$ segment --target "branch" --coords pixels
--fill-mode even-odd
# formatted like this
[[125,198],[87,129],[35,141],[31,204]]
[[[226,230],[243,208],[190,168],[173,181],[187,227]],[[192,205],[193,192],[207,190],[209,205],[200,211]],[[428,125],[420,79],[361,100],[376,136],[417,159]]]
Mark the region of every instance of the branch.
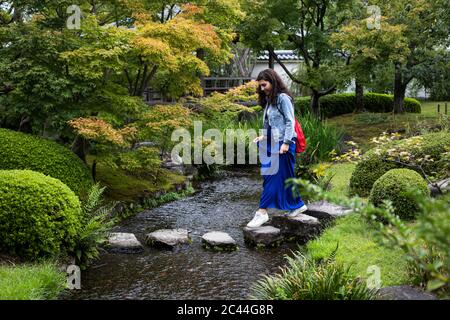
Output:
[[286,73],[291,79],[291,80],[295,82],[309,87],[306,83],[301,80],[296,78],[286,67],[281,61],[275,53],[273,49],[269,48],[269,54],[273,56],[274,58],[280,65]]

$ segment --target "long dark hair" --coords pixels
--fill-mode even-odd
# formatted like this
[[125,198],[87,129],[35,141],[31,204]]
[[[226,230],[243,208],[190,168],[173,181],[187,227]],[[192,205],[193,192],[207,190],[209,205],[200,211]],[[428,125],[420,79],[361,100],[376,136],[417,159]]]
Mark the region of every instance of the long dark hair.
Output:
[[293,97],[292,93],[288,89],[281,78],[277,72],[270,68],[262,71],[257,75],[256,81],[263,80],[270,82],[272,86],[272,89],[269,95],[266,95],[258,84],[257,90],[258,96],[258,102],[263,108],[266,106],[266,102],[269,101],[269,104],[274,105],[276,104],[276,99],[280,93],[284,93],[288,94],[292,99]]

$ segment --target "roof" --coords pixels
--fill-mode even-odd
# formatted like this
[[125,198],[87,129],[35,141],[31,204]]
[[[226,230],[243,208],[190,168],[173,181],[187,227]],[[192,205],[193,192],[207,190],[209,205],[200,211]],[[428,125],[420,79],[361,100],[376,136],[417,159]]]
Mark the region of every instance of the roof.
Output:
[[[301,60],[294,52],[293,50],[274,50],[280,60]],[[258,55],[257,60],[269,60],[269,54],[267,50],[264,50],[262,54]]]

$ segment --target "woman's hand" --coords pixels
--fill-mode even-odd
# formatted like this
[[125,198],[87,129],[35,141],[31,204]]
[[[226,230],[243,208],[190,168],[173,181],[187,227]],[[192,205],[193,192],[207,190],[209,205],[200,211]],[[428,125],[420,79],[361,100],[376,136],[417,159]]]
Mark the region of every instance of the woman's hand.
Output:
[[264,136],[263,135],[256,137],[253,141],[253,143],[256,143],[264,139]]
[[280,154],[284,154],[284,153],[288,152],[289,148],[289,144],[287,144],[283,143],[280,149]]

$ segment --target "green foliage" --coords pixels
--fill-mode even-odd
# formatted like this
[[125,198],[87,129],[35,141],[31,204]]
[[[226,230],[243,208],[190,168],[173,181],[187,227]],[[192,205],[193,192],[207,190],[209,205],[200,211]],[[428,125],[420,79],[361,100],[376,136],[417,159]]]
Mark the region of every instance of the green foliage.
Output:
[[318,261],[307,255],[298,252],[292,257],[286,256],[288,263],[287,267],[282,268],[281,273],[273,276],[266,276],[252,287],[251,299],[266,300],[371,300],[375,298],[375,290],[371,290],[367,287],[366,282],[359,278],[354,278],[350,276],[350,267],[346,267],[341,263],[335,261],[334,256],[335,252],[322,261]]
[[356,123],[361,124],[365,124],[370,125],[375,124],[384,123],[389,120],[388,119],[388,115],[384,113],[372,113],[364,112],[366,113],[361,113],[356,115],[355,120]]
[[144,178],[148,178],[152,180],[156,180],[160,167],[161,163],[159,152],[156,148],[141,147],[135,150],[132,150],[118,154],[116,163],[118,163],[118,167],[131,175]]
[[297,118],[300,123],[307,142],[307,146],[306,151],[300,154],[298,164],[304,165],[330,160],[330,152],[333,150],[341,150],[343,143],[344,132],[341,130],[329,125],[325,122],[318,119],[308,112]]
[[404,219],[412,219],[421,211],[415,196],[411,196],[409,192],[410,188],[416,188],[422,195],[429,195],[429,190],[426,181],[415,171],[408,169],[392,169],[380,177],[374,184],[368,200],[376,206],[380,206],[384,200],[390,200],[395,208],[395,214]]
[[79,196],[83,194],[93,183],[90,172],[84,163],[72,152],[63,146],[51,141],[22,133],[0,128],[0,169],[6,170],[21,169],[33,170],[50,176],[60,180],[74,191]]
[[57,299],[60,292],[65,289],[67,281],[65,273],[59,272],[55,263],[47,261],[38,264],[28,265],[10,265],[0,266],[0,300],[44,300]]
[[443,131],[442,132],[430,133],[422,136],[412,137],[407,139],[390,142],[380,147],[374,148],[365,153],[362,159],[357,165],[350,180],[350,188],[352,193],[356,193],[362,196],[368,196],[375,181],[386,172],[392,169],[406,167],[422,173],[421,167],[426,174],[431,176],[435,179],[447,176],[449,171],[449,164],[448,159],[450,140],[450,133]]
[[91,188],[86,199],[82,204],[82,215],[81,222],[82,226],[76,237],[76,243],[72,253],[76,260],[76,264],[81,268],[84,269],[94,260],[98,258],[99,254],[98,248],[106,242],[108,233],[114,225],[114,221],[111,217],[111,213],[117,202],[113,202],[109,204],[104,204],[102,197],[104,191],[107,187],[102,187],[98,184],[94,184]]
[[[343,93],[341,94],[332,94],[321,97],[319,101],[322,117],[327,118],[345,114],[352,113],[356,108],[356,97],[354,93]],[[393,110],[393,95],[373,93],[364,93],[364,106],[367,111],[379,113],[392,112]],[[419,101],[411,98],[405,98],[404,103],[404,108],[406,112],[417,113],[421,113],[421,105]],[[311,101],[310,97],[295,98],[295,107],[297,111],[303,114],[309,110]]]
[[417,216],[417,220],[412,224],[407,224],[394,214],[394,209],[390,201],[386,201],[383,209],[376,215],[381,217],[389,223],[385,224],[379,223],[379,229],[382,236],[381,242],[386,245],[399,248],[405,253],[408,264],[407,270],[410,278],[413,283],[424,288],[429,291],[435,292],[444,298],[448,299],[450,295],[450,217],[449,202],[450,198],[448,196],[436,199],[425,197],[420,191],[412,190],[410,196],[415,198],[420,207],[422,212]]
[[74,248],[76,238],[81,226],[81,210],[80,203],[76,195],[61,181],[37,172],[29,170],[1,170],[0,178],[0,247],[7,252],[22,257],[31,259],[43,257],[51,257],[70,250]]
[[348,207],[352,210],[354,215],[359,215],[369,222],[375,232],[384,237],[374,237],[380,244],[389,248],[399,248],[405,253],[408,269],[409,280],[416,284],[426,287],[428,291],[437,291],[448,298],[449,294],[449,265],[450,213],[449,206],[450,196],[446,195],[437,199],[426,197],[420,191],[410,190],[412,195],[420,205],[420,213],[414,223],[407,223],[394,214],[394,208],[390,200],[386,200],[383,206],[376,207],[371,203],[366,203],[359,197],[346,198],[326,192],[319,187],[304,179],[290,179],[288,183],[292,185],[294,194],[301,190],[302,195],[306,194],[311,198],[325,200]]

